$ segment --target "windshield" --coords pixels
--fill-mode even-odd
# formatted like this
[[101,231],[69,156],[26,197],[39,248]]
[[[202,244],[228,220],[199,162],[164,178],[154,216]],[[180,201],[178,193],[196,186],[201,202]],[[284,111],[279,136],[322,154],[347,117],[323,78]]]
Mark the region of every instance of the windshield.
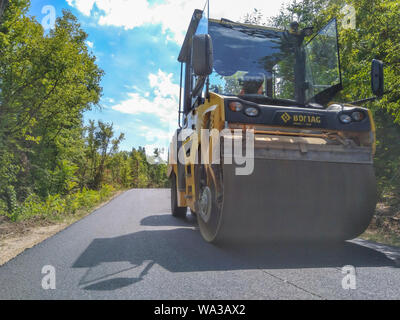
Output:
[[316,96],[325,90],[341,83],[339,68],[339,60],[337,46],[336,21],[332,21],[326,28],[307,45],[303,46],[303,38],[285,31],[265,27],[245,25],[231,22],[226,20],[210,20],[206,29],[204,18],[197,33],[202,33],[207,29],[213,41],[214,59],[214,70],[210,77],[210,91],[227,95],[255,95],[278,99],[285,99],[303,103],[312,101]]
[[337,23],[335,18],[324,28],[305,46],[306,60],[306,81],[307,85],[306,96],[308,100],[310,100],[322,94],[331,88],[334,88],[341,83],[340,63],[337,36]]

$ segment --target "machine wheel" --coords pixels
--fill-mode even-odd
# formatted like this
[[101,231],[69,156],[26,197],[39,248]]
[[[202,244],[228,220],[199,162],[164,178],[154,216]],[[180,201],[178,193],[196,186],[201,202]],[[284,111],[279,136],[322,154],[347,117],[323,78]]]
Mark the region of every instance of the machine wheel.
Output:
[[173,173],[171,176],[171,211],[173,216],[177,218],[185,218],[187,213],[187,208],[185,207],[179,207],[178,204],[178,198],[177,194],[178,190],[177,191],[176,175]]
[[215,174],[213,179],[211,174],[206,172],[205,166],[199,166],[199,171],[197,176],[200,180],[198,181],[199,189],[197,217],[198,222],[201,234],[206,241],[215,244],[219,243],[219,232],[222,216],[222,200],[223,196],[220,188],[220,179],[222,178],[219,173]]

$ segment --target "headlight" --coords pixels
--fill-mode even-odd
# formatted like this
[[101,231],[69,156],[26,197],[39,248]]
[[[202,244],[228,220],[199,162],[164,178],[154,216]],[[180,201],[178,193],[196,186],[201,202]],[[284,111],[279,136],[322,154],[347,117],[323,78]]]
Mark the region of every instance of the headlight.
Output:
[[357,122],[358,122],[362,121],[365,117],[364,113],[357,111],[355,112],[353,112],[352,115],[352,119]]
[[245,113],[247,116],[252,117],[257,117],[259,114],[259,110],[257,108],[253,107],[248,107],[247,109],[246,107]]
[[346,114],[342,114],[341,116],[340,114],[340,118],[339,116],[341,122],[345,124],[348,124],[352,122],[352,117]]
[[239,102],[230,102],[229,105],[230,110],[234,112],[241,112],[243,109],[243,105]]

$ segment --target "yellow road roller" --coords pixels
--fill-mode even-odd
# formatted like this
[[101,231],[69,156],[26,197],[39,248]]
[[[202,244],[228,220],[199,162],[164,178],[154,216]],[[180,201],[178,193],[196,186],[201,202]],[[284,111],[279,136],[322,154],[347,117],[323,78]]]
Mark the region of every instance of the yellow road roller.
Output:
[[[216,243],[239,241],[343,241],[357,237],[365,231],[373,216],[377,201],[376,182],[373,165],[376,141],[374,120],[370,111],[359,106],[374,98],[346,103],[335,101],[335,97],[343,88],[340,60],[337,21],[333,19],[317,33],[312,27],[303,29],[294,21],[286,30],[239,23],[224,19],[210,19],[200,10],[194,11],[178,60],[181,65],[181,88],[178,128],[170,145],[168,173],[171,183],[171,209],[173,216],[184,219],[189,208],[197,218],[201,234],[207,242]],[[372,63],[372,90],[377,99],[384,94],[383,62],[374,59]]]

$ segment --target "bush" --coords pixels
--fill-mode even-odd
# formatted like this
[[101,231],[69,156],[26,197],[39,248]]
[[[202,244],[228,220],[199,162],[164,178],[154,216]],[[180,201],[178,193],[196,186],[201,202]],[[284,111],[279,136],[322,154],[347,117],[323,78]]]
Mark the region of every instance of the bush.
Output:
[[57,194],[48,196],[45,201],[41,201],[39,197],[35,194],[31,195],[19,206],[12,213],[7,213],[6,209],[7,207],[6,203],[0,202],[0,214],[8,216],[13,221],[18,221],[27,220],[35,218],[40,218],[52,220],[56,220],[69,215],[74,215],[80,210],[89,210],[111,197],[115,189],[109,185],[104,185],[100,191],[89,190],[85,189],[79,192],[63,197]]

